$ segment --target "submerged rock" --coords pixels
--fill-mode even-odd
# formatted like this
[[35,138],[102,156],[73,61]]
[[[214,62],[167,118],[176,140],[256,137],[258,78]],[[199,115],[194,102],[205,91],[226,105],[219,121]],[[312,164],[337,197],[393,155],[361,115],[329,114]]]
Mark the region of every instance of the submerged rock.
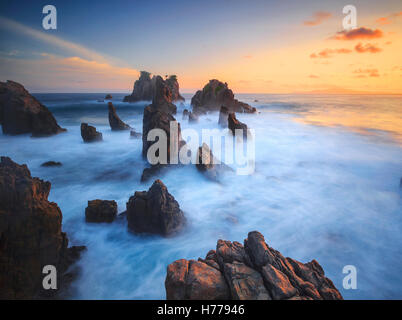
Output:
[[189,123],[196,123],[200,120],[199,119],[198,115],[192,112],[189,112],[189,118],[188,116]]
[[133,90],[132,94],[125,97],[123,101],[126,102],[149,101],[153,100],[156,92],[158,91],[157,85],[157,80],[158,78],[162,79],[168,88],[171,93],[171,102],[178,101],[184,101],[184,98],[180,95],[179,90],[179,86],[176,75],[169,76],[165,81],[161,77],[156,75],[151,78],[151,74],[145,71],[141,71],[139,79],[135,81]]
[[117,203],[114,201],[105,200],[101,200],[97,199],[97,200],[88,201],[88,205],[85,211],[85,217],[87,222],[94,222],[99,223],[103,222],[110,223],[116,218],[117,212]]
[[112,102],[109,102],[108,105],[109,115],[108,113],[109,122],[111,129],[115,131],[128,130],[132,129],[131,128],[130,126],[126,124],[121,120],[117,114],[115,107],[113,106]]
[[62,163],[61,162],[51,161],[47,161],[49,162],[45,162],[40,165],[43,167],[55,167],[62,166]]
[[196,92],[191,101],[191,105],[193,106],[193,112],[200,114],[205,113],[209,111],[218,111],[222,105],[226,106],[230,112],[239,112],[252,113],[257,112],[255,108],[245,103],[241,102],[234,98],[234,94],[228,87],[227,83],[220,82],[219,80],[214,79],[209,81],[209,83],[205,85],[203,89]]
[[137,192],[131,197],[127,203],[127,213],[128,228],[136,233],[143,233],[158,234],[164,236],[169,236],[179,231],[184,226],[185,222],[184,214],[180,209],[178,202],[174,198],[168,191],[165,185],[160,180],[156,180],[148,191]]
[[142,137],[142,134],[135,131],[136,130],[131,130],[130,133],[130,137],[131,139],[140,138]]
[[[167,299],[200,299],[199,293],[204,293],[207,299],[260,300],[339,300],[343,298],[330,279],[326,278],[322,267],[314,260],[308,263],[304,264],[290,258],[286,258],[279,252],[269,247],[265,242],[263,235],[256,231],[248,233],[248,237],[244,242],[244,247],[241,243],[218,240],[216,251],[212,250],[208,253],[205,259],[198,259],[196,276],[190,277],[190,272],[192,260],[188,261],[183,259],[175,261],[168,266],[165,284]],[[195,282],[197,290],[193,290]]]
[[236,132],[236,130],[242,130],[244,139],[245,138],[247,138],[247,134],[248,130],[247,125],[239,121],[236,117],[235,113],[230,113],[228,117],[228,127],[231,131],[234,136]]
[[4,134],[9,134],[13,135],[31,133],[33,137],[48,136],[60,133],[67,130],[60,127],[51,112],[35,98],[19,83],[8,80],[7,82],[0,82],[0,124],[2,124],[2,130]]
[[186,108],[185,110],[184,108],[182,116],[182,120],[187,120],[189,116],[189,112]]
[[81,135],[85,143],[86,142],[94,142],[101,141],[103,140],[102,133],[98,132],[95,127],[91,126],[86,123],[81,123]]
[[221,127],[227,128],[228,126],[228,122],[229,110],[225,106],[221,106],[219,114],[219,118],[218,123]]
[[[0,299],[29,299],[55,296],[61,290],[66,289],[67,280],[71,280],[71,273],[67,278],[66,271],[70,265],[78,259],[81,251],[86,247],[74,247],[68,248],[68,237],[62,230],[62,213],[56,203],[48,201],[51,184],[38,178],[32,178],[28,166],[17,164],[7,157],[1,157],[0,168],[0,290]],[[57,290],[44,290],[42,284],[44,276],[42,270],[45,265],[52,265],[56,267],[58,277]]]

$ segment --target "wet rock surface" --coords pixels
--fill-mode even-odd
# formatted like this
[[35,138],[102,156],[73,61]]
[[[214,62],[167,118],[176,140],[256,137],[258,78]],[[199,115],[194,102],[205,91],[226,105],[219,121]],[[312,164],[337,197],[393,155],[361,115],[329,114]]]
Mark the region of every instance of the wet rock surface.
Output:
[[7,82],[0,82],[0,123],[2,126],[3,133],[13,135],[31,133],[33,137],[50,136],[67,130],[62,128],[58,124],[52,113],[34,97],[19,83],[7,80]]
[[98,132],[95,127],[91,126],[86,123],[81,123],[81,135],[85,143],[86,142],[95,142],[102,141],[103,139],[102,133]]
[[125,124],[119,117],[117,114],[115,107],[113,106],[112,102],[110,102],[108,103],[108,107],[109,115],[108,113],[109,122],[111,129],[115,131],[128,130],[132,129],[129,125]]
[[[68,247],[68,237],[62,230],[62,213],[57,204],[48,201],[51,183],[32,176],[27,166],[17,164],[7,157],[1,157],[0,168],[0,292],[0,299],[22,299],[45,298],[53,297],[66,287],[68,282],[75,278],[72,273],[66,274],[67,269],[78,259],[85,247]],[[58,290],[44,290],[42,284],[44,275],[42,271],[45,265],[52,265],[56,267],[58,278]]]
[[219,111],[223,104],[230,112],[252,113],[257,112],[255,108],[245,103],[241,102],[234,98],[233,92],[229,89],[228,84],[215,79],[209,81],[209,83],[205,85],[203,89],[196,92],[196,94],[192,97],[191,104],[193,107],[193,112],[199,114],[203,114],[209,111]]
[[128,228],[135,233],[143,233],[156,234],[164,236],[169,236],[179,231],[184,226],[185,222],[184,214],[181,210],[178,203],[168,191],[165,185],[159,180],[155,180],[155,181],[148,191],[137,192],[131,197],[127,203],[127,208],[126,212],[128,224]]
[[115,201],[105,200],[101,200],[97,199],[95,200],[88,201],[88,205],[85,211],[85,218],[86,222],[103,223],[101,222],[109,223],[113,222],[117,215],[117,204]]
[[[210,299],[257,300],[338,300],[344,299],[329,278],[325,277],[323,268],[314,260],[304,264],[293,259],[284,257],[281,253],[268,246],[262,234],[256,231],[248,233],[248,237],[244,242],[244,246],[237,242],[219,240],[216,249],[209,251],[205,259],[199,259],[196,270],[190,278],[191,265],[194,264],[194,260],[178,260],[168,265],[165,284],[167,299],[199,299],[199,294],[207,292],[205,296]],[[193,283],[197,284],[195,291]]]
[[247,138],[248,129],[247,125],[239,121],[236,117],[235,113],[230,113],[228,117],[228,127],[234,136],[236,134],[236,130],[241,130],[244,138]]

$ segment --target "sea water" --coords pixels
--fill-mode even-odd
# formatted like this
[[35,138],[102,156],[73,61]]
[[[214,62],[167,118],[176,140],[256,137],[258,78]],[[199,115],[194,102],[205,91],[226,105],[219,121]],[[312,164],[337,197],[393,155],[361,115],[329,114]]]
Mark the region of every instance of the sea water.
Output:
[[[129,131],[112,132],[108,123],[107,101],[99,102],[106,94],[35,94],[37,98],[52,111],[58,122],[68,132],[46,138],[32,138],[28,135],[14,136],[0,135],[0,154],[8,156],[18,163],[26,163],[33,175],[53,183],[49,199],[59,205],[63,214],[63,230],[68,233],[71,245],[86,245],[88,249],[77,264],[82,273],[73,284],[69,299],[165,299],[164,283],[167,265],[177,259],[197,259],[216,247],[217,239],[243,242],[249,231],[258,230],[263,234],[268,244],[286,256],[305,262],[316,259],[346,299],[402,299],[402,192],[399,186],[402,173],[402,98],[396,96],[236,95],[240,99],[258,108],[258,114],[237,114],[238,119],[254,129],[255,157],[255,172],[245,176],[227,173],[217,182],[209,180],[191,166],[173,169],[160,177],[185,213],[188,223],[182,233],[170,238],[129,233],[125,219],[121,217],[111,224],[91,224],[85,222],[85,209],[89,199],[117,200],[120,213],[125,210],[126,203],[135,191],[147,190],[154,180],[140,183],[141,172],[149,164],[141,157],[142,139],[130,139]],[[147,102],[122,103],[123,94],[114,94],[113,102],[121,119],[142,133],[142,114]],[[203,115],[198,124],[190,124],[180,116],[184,108],[189,108],[190,95],[185,95],[187,102],[178,105],[177,119],[183,129],[218,128],[218,112]],[[87,122],[103,133],[104,142],[89,144],[83,143],[80,133],[80,122]],[[342,271],[347,264],[357,268],[357,289],[343,289],[342,281],[345,276]],[[40,167],[42,163],[50,160],[63,162],[63,167],[50,168]]]

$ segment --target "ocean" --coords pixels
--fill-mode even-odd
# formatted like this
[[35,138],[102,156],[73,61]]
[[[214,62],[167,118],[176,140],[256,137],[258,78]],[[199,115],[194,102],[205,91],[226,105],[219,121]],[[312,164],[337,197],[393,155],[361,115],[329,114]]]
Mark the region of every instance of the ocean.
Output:
[[[254,130],[255,156],[255,172],[250,175],[225,174],[219,182],[208,180],[191,165],[169,170],[161,179],[178,202],[189,222],[183,232],[172,238],[138,235],[128,232],[125,219],[118,219],[111,224],[87,224],[84,213],[89,199],[116,200],[122,213],[130,196],[136,191],[148,190],[153,180],[141,184],[140,177],[148,162],[141,157],[142,139],[130,139],[129,132],[112,132],[109,128],[107,102],[98,102],[106,94],[34,94],[38,99],[51,110],[58,122],[68,132],[46,138],[32,138],[28,135],[14,136],[0,135],[0,154],[8,156],[18,163],[26,163],[33,175],[53,183],[49,199],[59,204],[63,214],[63,230],[69,235],[71,245],[86,245],[88,249],[78,263],[81,270],[79,278],[73,283],[71,293],[67,298],[76,299],[165,299],[164,283],[167,265],[177,259],[198,259],[215,247],[218,239],[243,242],[249,231],[258,230],[263,234],[268,244],[286,256],[305,262],[316,259],[346,299],[402,299],[402,190],[399,185],[402,173],[402,96],[320,95],[235,95],[239,99],[258,108],[258,114],[237,114],[238,119]],[[148,103],[122,103],[123,94],[113,94],[113,102],[121,119],[142,133],[142,110]],[[191,95],[185,95],[186,102],[178,107],[177,119],[182,129],[218,128],[218,112],[202,116],[196,125],[182,120],[182,110],[189,107]],[[80,133],[80,122],[87,122],[103,133],[104,142],[89,144],[83,143]],[[342,269],[349,264],[357,268],[357,289],[344,290]],[[45,168],[39,165],[50,160],[63,162],[63,167]]]

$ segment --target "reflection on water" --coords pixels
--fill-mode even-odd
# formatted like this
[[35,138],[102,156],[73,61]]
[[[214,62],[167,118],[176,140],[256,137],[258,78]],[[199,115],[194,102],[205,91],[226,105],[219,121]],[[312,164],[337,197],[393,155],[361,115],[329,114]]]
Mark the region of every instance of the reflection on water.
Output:
[[[179,258],[196,259],[215,247],[218,238],[242,242],[249,231],[258,230],[264,234],[269,244],[284,254],[304,262],[317,259],[345,298],[402,298],[402,193],[399,188],[399,181],[402,175],[402,146],[395,138],[401,129],[401,101],[396,97],[245,95],[237,97],[256,106],[262,112],[255,115],[239,114],[238,118],[255,130],[256,156],[256,172],[249,176],[237,176],[228,172],[219,184],[206,179],[192,166],[171,170],[161,178],[184,211],[189,223],[184,233],[169,239],[139,236],[128,232],[124,218],[109,225],[85,223],[84,212],[88,200],[99,199],[117,200],[120,212],[124,211],[127,200],[136,191],[148,189],[152,182],[140,183],[141,172],[147,164],[141,156],[142,139],[130,139],[128,132],[112,132],[108,125],[107,104],[97,102],[104,94],[37,95],[40,100],[52,110],[61,126],[66,127],[68,132],[49,138],[33,139],[26,135],[12,137],[0,135],[0,154],[9,156],[19,163],[27,163],[33,175],[52,182],[50,200],[58,203],[63,213],[63,229],[68,233],[72,244],[85,244],[88,248],[79,264],[82,270],[81,276],[74,284],[71,298],[86,299],[165,299],[164,282],[167,264]],[[114,94],[114,103],[121,118],[137,130],[142,132],[142,113],[145,103],[125,104],[121,102],[122,96]],[[82,120],[88,121],[103,133],[104,142],[85,145],[81,140],[79,125]],[[181,111],[188,106],[190,95],[184,105],[180,106],[178,118],[183,128],[217,128],[218,112],[201,117],[199,123],[194,125],[181,121]],[[350,264],[356,266],[358,274],[358,290],[342,290],[342,268]],[[48,160],[61,161],[64,166],[57,168],[44,168],[39,165]],[[363,128],[364,136],[353,131],[349,128]],[[311,120],[321,125],[310,125]]]

